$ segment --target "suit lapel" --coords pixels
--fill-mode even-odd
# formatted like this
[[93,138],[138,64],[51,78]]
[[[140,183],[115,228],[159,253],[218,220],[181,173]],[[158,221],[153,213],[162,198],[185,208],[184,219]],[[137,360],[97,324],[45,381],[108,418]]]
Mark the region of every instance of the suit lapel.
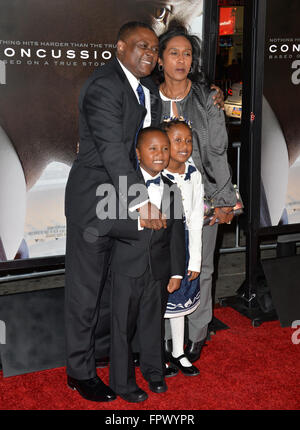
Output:
[[123,82],[125,90],[129,98],[132,107],[134,105],[139,114],[140,117],[139,124],[145,116],[147,111],[146,110],[138,101],[133,89],[130,84],[116,57],[114,57],[112,61],[121,81]]
[[170,188],[173,184],[172,182],[167,179],[162,175],[161,176],[161,177],[164,183],[164,186],[162,198],[161,205],[160,209],[164,215],[166,215],[169,220],[170,217],[170,207],[174,200],[173,193],[170,192]]

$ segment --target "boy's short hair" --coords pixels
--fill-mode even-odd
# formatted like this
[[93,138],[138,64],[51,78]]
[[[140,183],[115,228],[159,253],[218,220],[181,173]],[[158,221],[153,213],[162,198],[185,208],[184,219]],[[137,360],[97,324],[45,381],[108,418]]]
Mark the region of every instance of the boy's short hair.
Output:
[[168,137],[165,131],[159,127],[155,127],[149,126],[151,127],[146,127],[141,130],[138,135],[137,138],[136,148],[140,148],[142,143],[143,143],[144,138],[149,134],[153,132],[158,132],[162,133]]

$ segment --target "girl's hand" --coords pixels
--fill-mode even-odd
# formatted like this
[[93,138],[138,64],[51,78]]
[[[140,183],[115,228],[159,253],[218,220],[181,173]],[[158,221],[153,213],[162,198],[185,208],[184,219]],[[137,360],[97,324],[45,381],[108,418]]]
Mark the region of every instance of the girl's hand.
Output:
[[195,279],[199,276],[200,272],[192,271],[188,271],[187,273],[189,277],[189,281],[191,281]]

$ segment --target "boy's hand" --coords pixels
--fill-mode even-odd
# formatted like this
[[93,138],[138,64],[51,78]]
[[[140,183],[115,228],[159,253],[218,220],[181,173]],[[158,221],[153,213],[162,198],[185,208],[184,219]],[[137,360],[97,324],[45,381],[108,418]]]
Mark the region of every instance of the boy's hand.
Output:
[[213,84],[211,85],[211,89],[212,89],[217,91],[215,95],[213,97],[215,106],[216,104],[218,108],[224,110],[224,94],[222,90],[217,86]]
[[187,273],[189,277],[189,281],[191,281],[195,279],[199,276],[200,272],[192,271],[188,271]]
[[181,280],[183,279],[177,278],[170,278],[167,288],[167,291],[170,293],[172,293],[180,288]]
[[149,202],[148,203],[138,209],[140,216],[140,223],[141,227],[143,227],[155,230],[159,230],[162,228],[167,228],[167,222],[166,217],[162,215],[158,208],[153,204]]

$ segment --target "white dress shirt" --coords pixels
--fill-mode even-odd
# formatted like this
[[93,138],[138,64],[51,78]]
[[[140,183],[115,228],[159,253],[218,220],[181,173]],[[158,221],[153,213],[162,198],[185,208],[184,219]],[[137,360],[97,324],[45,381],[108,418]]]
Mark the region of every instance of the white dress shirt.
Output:
[[[149,200],[152,204],[154,204],[159,210],[161,205],[161,204],[164,185],[163,181],[161,180],[159,186],[153,183],[151,183],[147,190],[148,190]],[[143,175],[146,184],[147,180],[156,179],[157,177],[161,177],[160,173],[154,177],[147,173],[141,166],[140,169]],[[138,229],[141,230],[144,228],[140,226],[140,218],[138,218]],[[143,205],[139,205],[139,207],[141,206]]]
[[[150,95],[150,90],[142,85],[143,91],[144,89],[145,99],[145,107],[147,111],[144,121],[143,126],[143,128],[147,127],[151,125],[151,112]],[[136,96],[139,103],[140,103],[139,98],[137,91],[137,88],[140,83],[140,81],[123,65],[119,59],[118,58],[119,63],[127,78]]]
[[[159,185],[152,183],[149,185],[148,190],[149,199],[151,203],[152,203],[159,209],[161,205],[162,197],[164,188],[164,184],[162,180],[162,178]],[[153,177],[148,173],[141,167],[140,168],[140,169],[143,175],[146,184],[147,180],[153,180],[159,177],[162,177],[160,173]]]
[[[140,104],[139,97],[137,92],[137,88],[140,83],[140,81],[124,66],[118,58],[117,59],[127,78],[132,89],[137,98],[137,99]],[[144,119],[143,128],[147,127],[151,125],[151,112],[150,95],[150,90],[142,85],[143,91],[144,89],[145,99],[145,107],[147,111],[146,115]],[[129,208],[129,211],[132,212],[136,210],[145,204],[150,200],[145,200],[145,201],[135,206]]]
[[[149,185],[148,190],[149,198],[150,202],[157,206],[159,209],[162,201],[162,197],[164,189],[164,184],[162,179],[161,178],[160,185],[152,183]],[[148,173],[141,167],[140,168],[144,178],[146,184],[147,179],[148,180],[153,180],[157,178],[158,177],[162,177],[160,173],[154,177],[152,176]],[[173,275],[172,278],[177,278],[182,279],[182,275]],[[140,230],[144,229],[140,225],[140,218],[138,218],[139,231]]]

